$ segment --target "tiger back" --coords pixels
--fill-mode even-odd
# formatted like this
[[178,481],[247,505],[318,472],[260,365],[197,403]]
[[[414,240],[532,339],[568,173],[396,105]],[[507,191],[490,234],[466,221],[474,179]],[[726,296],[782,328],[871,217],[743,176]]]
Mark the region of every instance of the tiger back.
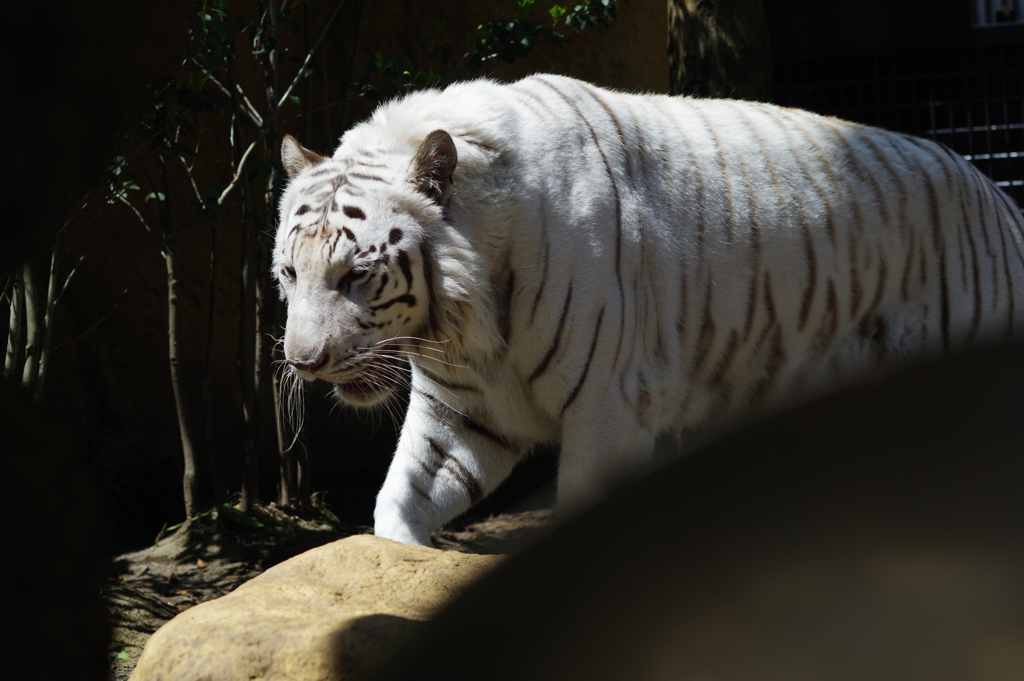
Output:
[[292,179],[282,201],[274,266],[289,306],[284,348],[294,376],[332,381],[343,400],[363,406],[384,402],[409,384],[410,401],[396,453],[374,511],[377,534],[402,541],[429,544],[429,533],[494,489],[520,460],[540,444],[560,444],[558,505],[576,508],[649,459],[656,436],[771,410],[873,372],[1024,335],[1024,222],[1017,207],[983,175],[947,148],[924,140],[768,104],[618,93],[564,77],[542,75],[507,85],[482,80],[414,94],[381,107],[371,119],[347,132],[334,156],[323,159],[286,137],[281,154]]

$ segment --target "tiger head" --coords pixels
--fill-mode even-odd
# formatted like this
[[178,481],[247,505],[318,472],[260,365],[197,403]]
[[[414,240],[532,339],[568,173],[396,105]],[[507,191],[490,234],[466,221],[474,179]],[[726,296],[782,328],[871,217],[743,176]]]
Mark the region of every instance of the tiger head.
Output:
[[440,228],[453,193],[452,175],[458,160],[454,142],[448,133],[439,129],[427,136],[411,156],[380,151],[343,154],[328,159],[300,146],[291,135],[283,138],[282,161],[291,181],[281,201],[273,268],[288,309],[284,345],[285,362],[292,374],[308,381],[323,379],[334,384],[337,395],[350,404],[370,406],[388,398],[404,384],[405,359],[431,323],[431,303],[435,285],[430,252],[430,235]]

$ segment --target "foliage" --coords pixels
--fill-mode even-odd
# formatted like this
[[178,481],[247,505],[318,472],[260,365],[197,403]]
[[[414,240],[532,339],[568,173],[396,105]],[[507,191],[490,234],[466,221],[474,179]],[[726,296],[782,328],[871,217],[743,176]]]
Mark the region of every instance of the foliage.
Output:
[[[277,457],[281,462],[278,503],[317,509],[305,464],[288,450],[297,437],[283,432],[288,424],[260,412],[261,405],[277,405],[273,341],[283,325],[269,275],[269,257],[277,200],[286,178],[278,156],[279,128],[288,120],[302,124],[310,119],[311,87],[318,79],[327,84],[326,66],[313,59],[345,0],[254,0],[246,5],[226,0],[191,0],[184,25],[185,45],[173,70],[154,74],[132,129],[122,138],[120,153],[111,159],[104,181],[68,220],[98,225],[121,224],[105,218],[116,210],[143,230],[152,249],[110,309],[54,349],[71,346],[107,320],[159,257],[167,269],[168,356],[182,442],[186,511],[193,518],[203,508],[217,508],[226,518],[244,524],[255,494],[255,452],[277,439],[263,458]],[[363,76],[348,86],[348,98],[361,97],[373,102],[478,71],[484,62],[497,58],[508,63],[528,56],[538,43],[566,44],[574,33],[603,26],[615,17],[615,0],[591,0],[541,9],[534,0],[516,0],[514,11],[478,26],[475,35],[453,37],[445,23],[437,22],[414,56],[390,55],[375,49],[363,67]],[[39,400],[46,374],[54,309],[92,247],[65,250],[64,243],[76,241],[58,231],[51,250],[0,282],[0,307],[10,318],[0,342],[6,341],[4,376],[21,381]],[[224,497],[237,491],[238,481],[220,481],[218,461],[236,453],[215,451],[210,434],[214,421],[209,395],[213,341],[217,334],[238,338],[238,384],[232,387],[243,403],[232,406],[247,432],[239,448],[248,454],[239,508],[223,506]],[[232,277],[239,287],[240,312],[227,319],[215,318],[218,285]],[[180,250],[185,243],[210,256],[206,277],[181,277]],[[185,336],[206,355],[202,365],[180,361],[178,348]],[[241,259],[219,239],[220,229],[242,233]],[[205,476],[214,490],[214,499],[199,500],[196,479]],[[179,297],[201,301],[209,316],[196,320],[195,306],[178,305]],[[345,102],[329,101],[325,87],[320,102],[325,109]],[[335,139],[326,123],[326,137]]]
[[485,62],[496,58],[509,64],[529,56],[539,43],[567,45],[571,34],[604,27],[616,17],[616,0],[588,0],[565,6],[554,4],[548,7],[541,20],[534,20],[536,0],[516,0],[516,10],[505,14],[500,18],[479,25],[471,42],[465,47],[458,63],[450,67],[451,44],[444,39],[445,27],[441,22],[434,23],[435,35],[419,45],[423,60],[433,62],[438,70],[417,67],[410,56],[388,55],[378,51],[365,64],[363,79],[353,85],[353,91],[376,103],[409,91],[431,86],[464,69],[471,75],[478,73]]
[[[283,115],[302,115],[302,103],[294,88],[314,72],[309,62],[344,2],[330,2],[334,9],[313,46],[306,42],[300,58],[289,58],[288,51],[298,46],[295,8],[303,3],[258,0],[255,17],[231,13],[227,0],[196,0],[186,30],[188,40],[177,70],[155,76],[124,155],[117,158],[111,168],[112,201],[127,207],[146,230],[158,237],[167,268],[170,368],[184,456],[184,485],[187,516],[195,516],[201,507],[197,482],[201,452],[206,473],[214,478],[216,503],[226,495],[209,432],[214,425],[208,401],[204,411],[185,387],[190,378],[179,360],[179,336],[200,320],[182,318],[176,247],[186,229],[193,240],[198,226],[209,228],[212,242],[207,293],[206,357],[202,376],[204,395],[209,396],[213,338],[218,327],[237,323],[241,414],[247,430],[240,513],[247,511],[257,496],[257,468],[264,441],[286,442],[293,439],[280,433],[273,439],[262,425],[276,420],[260,418],[264,406],[277,403],[277,385],[273,378],[273,338],[280,325],[272,285],[267,275],[276,204],[286,178],[277,153],[277,129]],[[234,321],[214,318],[218,281],[226,267],[240,282],[242,311]],[[242,227],[242,261],[227,266],[219,252],[218,229],[229,221]],[[283,469],[279,498],[302,504],[301,494],[294,488],[296,460],[278,447]],[[198,424],[205,420],[205,444]],[[276,419],[278,429],[287,426]]]
[[517,0],[518,11],[500,20],[486,22],[478,27],[476,39],[470,49],[467,67],[471,74],[478,72],[483,62],[498,57],[504,62],[511,64],[517,59],[527,57],[536,45],[541,42],[563,45],[569,41],[564,31],[567,27],[577,33],[588,29],[604,27],[615,18],[615,0],[589,0],[567,7],[556,4],[548,8],[546,20],[536,23],[526,17],[536,0]]
[[406,56],[387,56],[378,49],[366,64],[364,78],[353,86],[353,90],[375,102],[386,100],[404,92],[422,87],[428,87],[440,80],[441,75],[431,70],[416,70],[411,59]]

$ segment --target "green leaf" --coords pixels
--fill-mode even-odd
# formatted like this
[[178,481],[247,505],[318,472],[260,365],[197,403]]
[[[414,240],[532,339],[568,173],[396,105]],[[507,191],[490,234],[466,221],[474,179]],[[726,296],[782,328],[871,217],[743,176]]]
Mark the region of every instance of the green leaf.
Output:
[[151,198],[161,202],[165,200],[165,194],[162,192],[150,192],[145,198],[145,202],[148,202]]
[[113,192],[116,198],[122,199],[127,196],[129,191],[134,190],[138,190],[140,187],[131,181],[126,181],[121,183],[121,187]]
[[290,95],[288,99],[296,108],[300,108],[301,104],[299,96],[295,95]]
[[549,14],[553,20],[557,20],[564,16],[568,10],[564,7],[556,4],[552,6],[549,10]]
[[387,60],[381,51],[377,51],[373,57],[373,66],[379,71],[383,71],[391,67],[394,61]]
[[130,654],[127,652],[120,652],[116,657],[116,659],[122,660],[130,658]]
[[264,528],[262,523],[250,517],[235,507],[227,503],[222,503],[216,507],[220,515],[226,520],[230,522],[244,527],[255,528]]

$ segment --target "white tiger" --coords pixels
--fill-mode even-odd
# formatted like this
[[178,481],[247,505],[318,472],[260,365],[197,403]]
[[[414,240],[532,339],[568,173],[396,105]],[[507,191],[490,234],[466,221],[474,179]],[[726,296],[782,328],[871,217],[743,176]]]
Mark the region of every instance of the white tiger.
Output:
[[752,102],[623,94],[564,77],[538,75],[507,85],[481,80],[414,94],[380,107],[370,119],[347,132],[334,156],[324,159],[286,136],[281,155],[292,180],[281,202],[274,267],[289,308],[284,348],[288,363],[302,379],[331,381],[345,402],[375,405],[411,382],[410,402],[393,462],[376,501],[375,533],[407,543],[430,544],[430,532],[490,493],[538,443],[559,443],[558,505],[574,508],[650,457],[656,436],[767,408],[874,368],[1021,335],[1024,330],[1024,222],[1017,207],[975,168],[940,144],[805,112]]

